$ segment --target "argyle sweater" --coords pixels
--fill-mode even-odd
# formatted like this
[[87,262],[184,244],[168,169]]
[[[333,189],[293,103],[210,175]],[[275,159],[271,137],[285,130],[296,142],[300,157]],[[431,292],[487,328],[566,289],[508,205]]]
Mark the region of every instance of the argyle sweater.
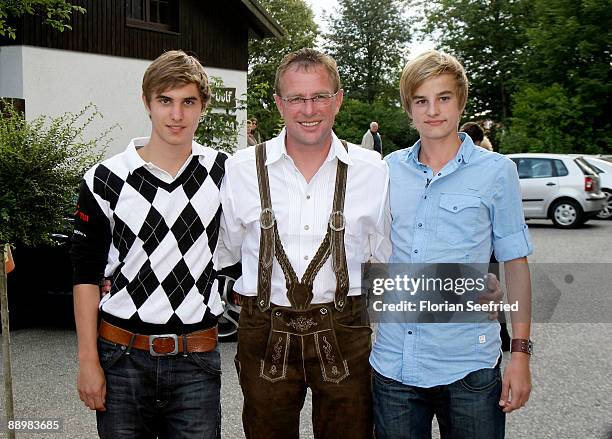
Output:
[[168,184],[149,172],[136,150],[135,142],[144,139],[134,139],[125,151],[97,165],[86,173],[81,184],[77,207],[71,253],[73,261],[74,284],[98,284],[103,277],[111,278],[112,291],[101,299],[99,307],[103,319],[125,329],[142,334],[187,333],[215,325],[223,309],[218,291],[212,256],[216,246],[221,212],[219,190],[225,170],[226,154],[194,143],[189,163],[172,183]]

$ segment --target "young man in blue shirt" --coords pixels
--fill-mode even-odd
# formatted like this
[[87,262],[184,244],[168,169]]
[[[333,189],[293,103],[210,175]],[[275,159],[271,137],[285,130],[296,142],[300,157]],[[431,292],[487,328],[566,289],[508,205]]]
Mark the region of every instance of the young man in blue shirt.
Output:
[[395,152],[386,158],[390,173],[389,200],[392,217],[391,237],[393,248],[390,263],[432,264],[445,263],[488,263],[492,252],[504,263],[509,303],[518,302],[524,315],[512,315],[513,352],[502,379],[499,368],[501,343],[498,323],[422,323],[380,324],[370,360],[375,372],[373,387],[376,438],[431,438],[432,419],[436,414],[442,438],[504,438],[505,414],[526,405],[531,388],[529,363],[530,355],[530,279],[526,256],[533,250],[522,210],[520,188],[515,165],[507,158],[475,146],[468,135],[456,132],[467,99],[468,83],[463,67],[454,57],[430,50],[405,65],[400,83],[402,103],[421,137],[413,147]]

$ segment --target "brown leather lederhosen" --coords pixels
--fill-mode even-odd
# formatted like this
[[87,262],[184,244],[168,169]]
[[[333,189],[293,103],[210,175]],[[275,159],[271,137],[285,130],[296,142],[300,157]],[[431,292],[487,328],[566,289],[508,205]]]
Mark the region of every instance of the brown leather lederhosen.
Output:
[[[370,386],[371,370],[368,360],[371,343],[371,330],[367,322],[366,300],[361,296],[348,297],[349,279],[344,243],[345,219],[343,212],[347,178],[347,165],[338,160],[333,206],[325,237],[300,280],[298,278],[283,248],[272,207],[266,162],[265,144],[256,145],[256,160],[261,206],[260,223],[260,240],[257,297],[245,298],[240,320],[238,351],[236,361],[244,397],[243,424],[247,438],[293,439],[299,437],[299,414],[307,386],[312,390],[313,404],[313,428],[316,438],[371,438],[371,399]],[[336,290],[333,303],[312,304],[314,278],[330,256],[336,279]],[[284,274],[290,307],[273,305],[270,300],[273,261],[275,256]]]
[[[344,243],[345,220],[343,211],[346,190],[347,164],[338,160],[334,198],[326,235],[300,281],[297,276],[287,257],[281,241],[272,207],[268,174],[265,166],[266,158],[265,142],[256,146],[256,161],[261,207],[260,224],[261,229],[259,254],[257,303],[260,310],[265,311],[270,308],[271,281],[273,258],[277,258],[285,277],[287,290],[287,296],[291,304],[291,311],[285,308],[272,311],[271,339],[261,363],[261,376],[271,380],[282,379],[282,359],[289,346],[291,335],[307,335],[312,333],[320,356],[322,372],[325,381],[337,382],[348,374],[347,361],[340,360],[342,355],[333,333],[333,324],[328,307],[312,306],[314,278],[328,258],[332,257],[332,268],[336,277],[336,289],[333,306],[341,312],[344,308],[349,287],[348,271]],[[346,141],[342,145],[347,148]]]

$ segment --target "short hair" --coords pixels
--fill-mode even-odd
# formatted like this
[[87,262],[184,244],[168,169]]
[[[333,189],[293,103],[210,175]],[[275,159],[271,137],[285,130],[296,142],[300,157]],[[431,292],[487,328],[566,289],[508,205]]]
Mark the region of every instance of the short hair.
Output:
[[145,72],[142,83],[142,91],[148,104],[155,93],[159,93],[172,88],[189,84],[195,84],[198,88],[203,107],[202,110],[206,108],[211,98],[211,92],[208,77],[202,65],[194,56],[188,55],[181,50],[166,51],[151,63]]
[[467,100],[469,84],[464,68],[454,56],[434,50],[430,50],[423,53],[407,63],[403,70],[400,81],[400,94],[402,105],[407,113],[411,115],[411,101],[415,91],[425,80],[444,74],[450,74],[456,79],[456,91],[459,104],[459,108],[463,111]]
[[484,131],[482,127],[478,123],[474,122],[468,122],[461,126],[459,131],[467,133],[474,143],[479,143],[483,141],[484,137]]
[[370,128],[372,128],[375,124],[378,128],[379,124],[375,121],[372,121],[370,124]]
[[295,65],[304,70],[308,71],[318,66],[323,66],[328,73],[333,85],[334,93],[340,90],[341,84],[336,62],[332,57],[317,50],[309,48],[303,48],[299,50],[285,55],[276,71],[274,90],[277,95],[281,95],[280,88],[280,80],[283,74],[291,67]]

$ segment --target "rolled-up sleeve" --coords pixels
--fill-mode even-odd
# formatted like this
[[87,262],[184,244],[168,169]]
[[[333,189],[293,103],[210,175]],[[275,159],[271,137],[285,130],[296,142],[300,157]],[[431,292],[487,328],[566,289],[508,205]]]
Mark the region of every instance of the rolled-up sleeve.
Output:
[[493,246],[495,255],[498,261],[503,262],[527,256],[533,252],[533,247],[528,228],[525,222],[522,205],[522,200],[519,179],[515,164],[507,158],[501,158],[500,163],[501,169],[493,190],[491,202],[491,210],[493,233]]

